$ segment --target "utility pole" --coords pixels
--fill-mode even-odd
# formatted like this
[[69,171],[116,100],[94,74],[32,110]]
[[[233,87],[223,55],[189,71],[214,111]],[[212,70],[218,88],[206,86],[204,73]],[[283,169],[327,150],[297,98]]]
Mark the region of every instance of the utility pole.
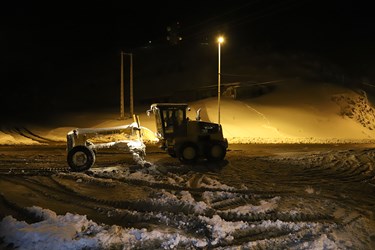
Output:
[[134,114],[133,96],[133,57],[132,53],[128,54],[130,55],[130,115],[133,116]]
[[122,50],[121,53],[121,85],[120,92],[121,90],[120,99],[120,119],[125,119],[124,97],[124,74],[123,70],[124,66],[124,55],[129,55],[130,57],[130,94],[130,117],[132,117],[134,113],[133,94],[133,57],[132,53],[124,53]]
[[120,119],[124,119],[125,118],[124,111],[124,81],[123,64],[123,59],[124,53],[125,52],[121,51],[121,76],[120,93]]

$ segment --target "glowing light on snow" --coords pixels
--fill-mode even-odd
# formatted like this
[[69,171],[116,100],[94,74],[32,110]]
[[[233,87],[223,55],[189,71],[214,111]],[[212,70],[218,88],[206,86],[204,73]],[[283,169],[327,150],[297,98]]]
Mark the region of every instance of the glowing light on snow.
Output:
[[252,110],[262,117],[267,123],[264,127],[270,129],[274,131],[278,134],[282,136],[284,136],[276,129],[278,128],[273,127],[270,122],[265,115],[254,108],[247,104],[245,104],[246,107]]
[[140,141],[129,141],[127,144],[128,147],[131,153],[132,153],[133,159],[136,162],[140,165],[143,166],[148,162],[144,160],[144,158],[146,154],[146,147],[144,143]]

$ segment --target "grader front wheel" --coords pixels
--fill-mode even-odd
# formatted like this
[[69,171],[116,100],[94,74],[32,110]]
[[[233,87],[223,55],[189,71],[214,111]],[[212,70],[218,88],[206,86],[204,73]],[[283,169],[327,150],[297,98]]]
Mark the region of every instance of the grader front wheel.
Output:
[[84,171],[88,169],[94,165],[95,159],[95,154],[93,150],[92,149],[85,146],[75,146],[68,152],[67,159],[68,165],[70,166],[71,170],[77,172]]

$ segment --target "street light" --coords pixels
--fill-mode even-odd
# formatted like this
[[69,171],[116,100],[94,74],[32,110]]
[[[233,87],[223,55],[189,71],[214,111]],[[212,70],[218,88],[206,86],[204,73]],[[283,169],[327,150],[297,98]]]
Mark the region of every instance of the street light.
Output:
[[122,50],[121,53],[121,84],[120,93],[121,91],[120,98],[120,119],[125,119],[124,99],[124,76],[123,69],[124,65],[123,60],[124,55],[129,55],[130,57],[130,113],[131,117],[134,113],[133,98],[133,60],[132,53],[124,53]]
[[224,37],[221,36],[217,38],[218,44],[218,124],[220,124],[220,100],[221,92],[220,88],[221,82],[220,84],[221,78],[221,72],[220,74],[221,66],[221,43],[225,42],[224,41]]

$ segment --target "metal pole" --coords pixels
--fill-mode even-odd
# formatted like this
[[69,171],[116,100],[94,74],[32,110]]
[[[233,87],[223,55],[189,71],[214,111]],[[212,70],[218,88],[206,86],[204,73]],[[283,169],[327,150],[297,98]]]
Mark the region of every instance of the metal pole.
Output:
[[124,53],[125,52],[121,51],[121,79],[120,96],[120,119],[124,119],[124,81],[123,64],[123,57]]
[[221,44],[219,41],[218,46],[218,124],[220,124],[220,100],[221,92],[220,88],[221,82],[220,83],[221,79],[221,75],[220,71],[221,65],[221,55],[220,57],[221,51]]
[[130,55],[130,115],[133,116],[134,114],[133,96],[133,56],[131,52]]

